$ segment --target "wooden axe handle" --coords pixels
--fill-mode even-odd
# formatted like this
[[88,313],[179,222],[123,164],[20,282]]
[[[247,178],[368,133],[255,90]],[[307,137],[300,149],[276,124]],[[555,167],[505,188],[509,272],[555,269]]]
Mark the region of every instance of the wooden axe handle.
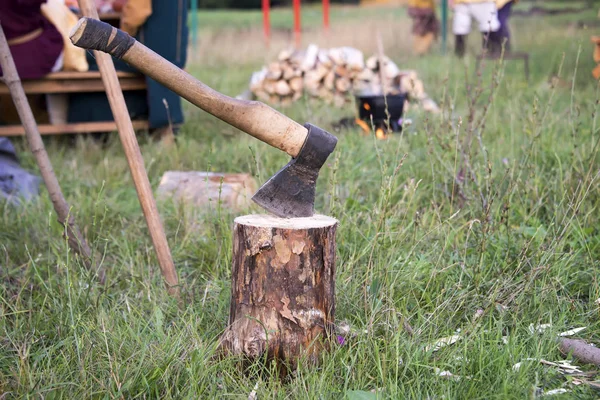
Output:
[[306,128],[261,102],[240,100],[229,97],[214,90],[137,41],[126,33],[106,23],[91,18],[82,18],[70,33],[71,42],[76,46],[105,52],[126,62],[144,74],[150,77],[205,111],[260,140],[287,153],[295,158],[302,148],[308,133]]

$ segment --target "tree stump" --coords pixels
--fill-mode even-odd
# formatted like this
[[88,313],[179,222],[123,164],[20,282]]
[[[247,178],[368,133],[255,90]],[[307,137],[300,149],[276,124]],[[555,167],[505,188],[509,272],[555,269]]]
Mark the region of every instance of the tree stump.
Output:
[[318,215],[308,218],[285,219],[267,215],[250,215],[235,218],[233,241],[232,283],[229,325],[221,339],[220,348],[225,354],[241,355],[252,361],[267,355],[267,360],[274,360],[283,376],[297,367],[298,358],[306,356],[309,362],[317,363],[323,350],[328,349],[329,339],[332,335],[335,306],[334,290],[335,282],[335,236],[338,221],[330,217]]
[[166,171],[162,177],[156,194],[159,200],[171,199],[177,203],[183,203],[201,209],[205,209],[212,203],[216,207],[216,202],[221,202],[226,207],[233,210],[247,209],[252,203],[250,199],[258,188],[255,180],[248,174],[234,174],[194,171]]

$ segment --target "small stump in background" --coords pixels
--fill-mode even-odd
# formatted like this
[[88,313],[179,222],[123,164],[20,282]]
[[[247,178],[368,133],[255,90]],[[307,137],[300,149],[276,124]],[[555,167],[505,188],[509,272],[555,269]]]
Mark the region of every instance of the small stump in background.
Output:
[[183,207],[186,213],[183,226],[185,232],[197,234],[206,228],[207,216],[215,213],[218,208],[231,212],[247,211],[254,203],[250,200],[259,187],[254,178],[248,174],[235,174],[195,171],[166,171],[162,177],[159,186],[156,191],[157,200],[163,202],[172,202],[178,207]]
[[240,210],[247,208],[252,204],[251,198],[258,188],[256,181],[248,174],[234,174],[194,171],[166,171],[162,177],[157,192],[157,197],[162,200],[170,198],[177,203],[182,203],[199,208],[206,208],[211,202],[216,206],[218,201],[222,202],[227,209]]
[[334,321],[335,301],[335,256],[336,252],[335,237],[338,221],[330,217],[318,215],[308,218],[285,219],[266,215],[249,215],[236,218],[234,224],[231,299],[229,325],[221,338],[220,349],[225,354],[244,356],[248,359],[255,360],[267,356],[267,360],[274,360],[283,376],[295,368],[300,357],[308,357],[309,362],[317,363],[323,350],[328,349],[329,338],[334,336],[331,330]]

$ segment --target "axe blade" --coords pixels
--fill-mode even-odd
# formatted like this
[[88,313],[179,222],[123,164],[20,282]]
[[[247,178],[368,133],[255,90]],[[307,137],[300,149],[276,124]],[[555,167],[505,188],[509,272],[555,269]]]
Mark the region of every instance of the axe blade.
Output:
[[337,138],[326,131],[311,124],[304,124],[308,131],[304,145],[296,157],[266,182],[251,199],[265,209],[275,215],[284,218],[291,218],[310,217],[314,215],[314,207],[316,184],[320,169],[337,145]]

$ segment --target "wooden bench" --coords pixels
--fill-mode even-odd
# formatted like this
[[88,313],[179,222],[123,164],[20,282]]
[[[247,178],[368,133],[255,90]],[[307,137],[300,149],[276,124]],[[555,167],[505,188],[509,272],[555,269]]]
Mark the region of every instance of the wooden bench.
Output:
[[[502,56],[502,60],[522,60],[524,64],[524,72],[526,80],[529,80],[529,53],[523,52],[505,52]],[[482,59],[491,60],[499,60],[501,56],[494,54],[488,53],[477,55],[476,66],[476,72],[479,70]]]
[[[21,80],[26,94],[42,94],[75,93],[104,92],[105,88],[99,71],[78,72],[68,72],[64,71],[49,74],[40,79],[30,80]],[[46,124],[37,125],[42,135],[102,132],[109,132],[117,129],[114,121],[78,123],[60,125]],[[122,91],[146,90],[146,79],[141,75],[127,72],[117,72]],[[20,136],[25,134],[22,125],[11,125],[7,126],[0,126],[0,136]],[[148,121],[133,121],[134,130],[148,129]],[[4,83],[0,83],[0,95],[10,94],[9,89]]]

